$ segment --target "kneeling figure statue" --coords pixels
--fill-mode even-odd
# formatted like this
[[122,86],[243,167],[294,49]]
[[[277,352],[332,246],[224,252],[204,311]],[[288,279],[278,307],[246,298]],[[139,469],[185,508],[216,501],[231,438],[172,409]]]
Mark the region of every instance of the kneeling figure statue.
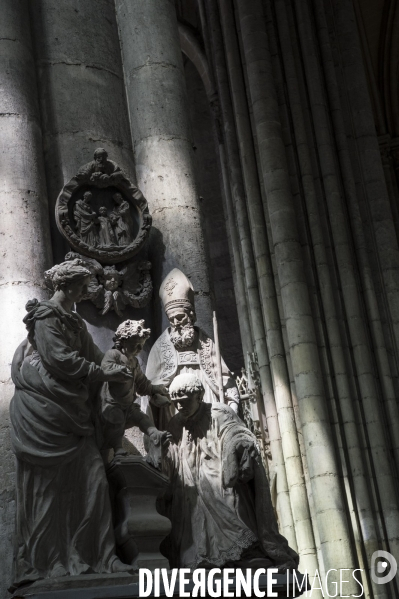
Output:
[[173,438],[165,458],[165,466],[170,478],[171,488],[164,505],[165,514],[172,520],[172,531],[166,542],[165,551],[172,567],[198,568],[221,567],[228,565],[232,567],[278,568],[280,572],[297,568],[299,557],[288,545],[287,540],[279,534],[270,496],[269,487],[255,437],[230,407],[224,404],[203,402],[204,385],[195,374],[187,373],[175,377],[169,388],[171,399],[178,413],[169,421],[168,430]]

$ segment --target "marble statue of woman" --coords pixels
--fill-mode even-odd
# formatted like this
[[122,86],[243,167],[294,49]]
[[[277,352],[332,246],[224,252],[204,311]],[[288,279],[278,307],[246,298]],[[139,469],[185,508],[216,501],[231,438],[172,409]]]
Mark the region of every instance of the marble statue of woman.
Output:
[[100,365],[104,355],[95,344],[82,319],[73,309],[87,291],[90,273],[77,259],[55,266],[45,274],[52,283],[55,293],[49,301],[32,300],[26,305],[27,313],[24,319],[28,334],[26,340],[17,348],[12,365],[12,377],[15,384],[15,394],[10,405],[12,447],[17,459],[17,505],[15,570],[12,589],[42,578],[91,573],[109,573],[129,570],[129,566],[122,564],[115,553],[115,544],[108,487],[103,461],[94,440],[94,431],[90,397],[90,387],[101,381],[125,382],[132,376],[124,366],[117,367],[111,372],[105,372]]

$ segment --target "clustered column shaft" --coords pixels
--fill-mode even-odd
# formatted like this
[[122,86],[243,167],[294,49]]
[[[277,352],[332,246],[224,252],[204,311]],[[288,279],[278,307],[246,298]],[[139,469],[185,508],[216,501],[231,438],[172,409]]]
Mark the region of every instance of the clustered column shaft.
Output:
[[323,226],[317,199],[317,192],[313,178],[311,152],[307,138],[298,77],[301,71],[299,60],[296,65],[290,41],[290,31],[286,5],[283,1],[275,0],[276,17],[280,33],[279,38],[282,49],[282,62],[286,81],[289,107],[285,104],[285,109],[291,112],[293,129],[292,135],[295,140],[294,150],[297,154],[298,166],[305,209],[305,217],[309,227],[311,248],[313,252],[320,292],[319,304],[320,310],[324,316],[321,335],[325,335],[325,350],[326,372],[329,378],[333,397],[338,400],[337,412],[341,421],[343,445],[341,459],[349,458],[348,468],[352,471],[349,477],[349,486],[352,490],[352,501],[356,515],[354,524],[360,527],[359,533],[365,544],[367,558],[365,566],[369,563],[372,553],[378,548],[378,535],[374,526],[371,500],[369,494],[369,480],[365,459],[362,453],[362,444],[357,424],[357,415],[352,399],[351,374],[348,370],[345,343],[342,339],[341,330],[345,328],[344,322],[337,312],[334,299],[335,291],[328,263],[327,253],[323,236]]
[[279,112],[261,0],[237,1],[250,95],[253,109],[261,169],[267,198],[267,204],[280,284],[292,365],[294,373],[306,453],[325,565],[326,569],[339,567],[354,567],[355,562],[350,541],[344,503],[338,477],[338,469],[333,447],[311,307],[297,227],[284,144],[281,131]]
[[[0,495],[1,499],[0,522],[0,557],[3,572],[11,572],[15,504],[14,493],[14,460],[10,449],[9,432],[9,405],[14,389],[10,376],[10,368],[14,351],[27,335],[22,321],[27,301],[34,298],[43,299],[48,296],[43,288],[43,271],[53,265],[49,231],[47,197],[42,150],[42,137],[38,103],[38,98],[29,21],[28,2],[24,0],[5,0],[2,4],[2,13],[0,23],[0,78],[1,84],[0,107],[0,136],[2,145],[0,164],[0,238],[1,256],[0,279],[0,300],[2,317],[0,355],[0,444],[4,452],[0,464]],[[7,581],[1,580],[0,593],[5,597]]]
[[[264,313],[267,308],[267,296],[273,292],[270,284],[274,285],[271,274],[271,265],[263,211],[252,138],[242,77],[238,48],[234,30],[231,23],[231,7],[228,3],[220,2],[227,63],[229,68],[230,83],[233,90],[232,107],[229,101],[227,88],[221,89],[227,83],[226,78],[219,67],[219,91],[224,112],[225,124],[225,133],[230,154],[230,163],[235,165],[234,172],[239,173],[241,190],[244,182],[244,189],[236,195],[236,212],[247,234],[246,239],[249,249],[242,247],[243,256],[248,257],[252,263],[251,272],[257,284],[254,298],[257,308],[256,313],[254,304],[249,312],[258,318],[252,327],[258,337],[258,345],[263,344],[262,353],[257,349],[261,375],[263,366],[267,364],[268,377],[271,376],[270,391],[265,397],[265,408],[273,462],[276,471],[277,483],[278,506],[282,529],[292,545],[297,547],[282,448],[281,436],[273,390],[273,384],[281,389],[278,379],[274,376],[275,356],[271,359],[270,350],[267,346]],[[237,140],[233,139],[234,119],[237,127]],[[240,171],[240,158],[242,164],[243,184]],[[238,141],[238,153],[232,150]],[[249,289],[255,285],[251,282]],[[246,205],[243,198],[247,199]]]

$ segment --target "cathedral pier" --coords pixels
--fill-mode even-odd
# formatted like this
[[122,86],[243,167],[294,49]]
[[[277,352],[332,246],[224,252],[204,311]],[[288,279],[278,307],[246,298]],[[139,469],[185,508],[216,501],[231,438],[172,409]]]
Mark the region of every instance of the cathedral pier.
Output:
[[164,255],[158,263],[158,271],[153,272],[156,287],[173,267],[180,267],[192,282],[197,293],[196,304],[198,324],[211,334],[212,328],[212,311],[204,244],[199,211],[199,200],[194,174],[193,151],[189,128],[186,90],[175,8],[172,2],[157,0],[117,0],[116,4],[132,133],[139,186],[150,203],[153,217],[152,250]]
[[[220,169],[219,182],[220,182],[224,216],[227,224],[226,230],[227,232],[235,295],[244,362],[247,363],[247,356],[253,349],[253,340],[250,321],[243,263],[240,251],[240,234],[236,222],[236,217],[234,207],[234,202],[237,196],[237,185],[228,162],[228,155],[227,144],[222,132],[222,123],[216,83],[216,77],[213,72],[212,65],[202,49],[194,32],[180,21],[179,26],[179,33],[182,52],[186,55],[196,68],[201,78],[206,95],[212,117],[214,137],[218,151],[218,162]],[[207,55],[211,56],[210,50],[211,42],[207,20],[204,0],[199,0],[199,7],[201,23],[204,33],[204,44],[207,49]],[[215,50],[216,53],[220,52],[220,45],[219,50]]]
[[0,192],[2,216],[0,220],[0,249],[1,259],[0,282],[0,298],[2,321],[0,355],[0,444],[4,451],[0,463],[0,561],[5,572],[11,570],[15,504],[14,481],[14,458],[11,452],[9,437],[9,403],[14,391],[10,369],[14,351],[26,336],[25,327],[22,321],[27,301],[34,298],[44,299],[47,295],[43,287],[43,271],[52,265],[47,199],[42,152],[42,139],[38,103],[38,99],[29,23],[28,2],[21,0],[5,0],[2,4],[2,11],[0,23],[0,76],[1,86],[0,109],[0,137],[1,141],[0,176]]
[[257,0],[246,1],[238,0],[237,4],[251,100],[254,113],[254,121],[259,151],[260,167],[264,182],[283,305],[301,419],[318,526],[326,570],[340,562],[344,568],[355,564],[351,544],[344,500],[341,489],[337,482],[339,469],[332,445],[332,437],[328,419],[328,414],[314,324],[297,226],[285,148],[281,130],[280,118],[262,3]]
[[[327,251],[323,232],[322,215],[317,202],[317,191],[312,171],[311,144],[307,138],[305,118],[302,108],[298,75],[295,68],[295,60],[291,43],[287,9],[284,2],[278,1],[275,4],[275,18],[281,46],[281,55],[276,61],[281,60],[278,80],[281,88],[283,87],[281,70],[284,69],[287,79],[287,96],[284,102],[284,109],[292,114],[292,129],[290,133],[296,142],[296,148],[292,153],[296,155],[298,174],[298,197],[304,204],[304,219],[307,223],[309,242],[312,246],[314,263],[319,283],[315,288],[315,302],[323,306],[324,318],[317,317],[316,321],[320,337],[328,340],[330,347],[326,344],[323,349],[323,362],[335,372],[330,374],[329,395],[335,408],[338,419],[342,421],[343,431],[340,456],[347,455],[350,494],[356,493],[357,502],[352,503],[351,517],[354,523],[358,519],[359,533],[355,540],[359,551],[359,536],[363,536],[367,546],[366,553],[370,557],[377,545],[377,535],[373,521],[368,477],[362,453],[361,439],[356,423],[356,406],[351,400],[352,390],[350,368],[348,363],[345,342],[342,333],[342,318],[334,302],[334,283],[328,265]],[[270,39],[272,55],[278,55],[276,39]],[[267,16],[269,22],[273,22],[273,17],[270,10]],[[358,518],[358,510],[363,514],[363,518]]]
[[252,247],[250,226],[245,199],[245,191],[241,168],[239,149],[235,127],[233,108],[230,95],[228,76],[224,54],[222,34],[219,21],[219,13],[214,3],[207,2],[210,36],[215,58],[215,69],[220,102],[221,120],[226,149],[226,153],[232,192],[232,208],[234,212],[234,220],[237,224],[241,254],[243,263],[253,338],[253,345],[257,353],[264,397],[264,401],[272,455],[271,476],[277,478],[277,508],[285,534],[290,540],[291,546],[297,547],[289,501],[285,469],[281,447],[281,437],[278,423],[265,333],[254,254]]
[[[373,115],[373,109],[363,62],[362,51],[353,3],[347,0],[338,0],[327,14],[327,18],[334,20],[337,45],[337,51],[343,63],[341,83],[347,88],[347,109],[351,117],[353,142],[350,148],[358,160],[357,191],[365,199],[364,206],[371,224],[369,252],[376,274],[377,288],[380,294],[381,310],[387,310],[391,329],[387,335],[394,337],[392,341],[396,373],[398,372],[399,354],[399,246],[381,160],[379,154],[378,142]],[[391,98],[393,114],[386,117],[389,124],[393,121],[397,131],[398,123],[396,95]],[[385,58],[385,63],[394,64],[394,58],[390,59],[389,54]],[[397,31],[395,23],[392,28]]]
[[[253,244],[264,257],[263,262],[266,266],[264,273],[258,271],[270,364],[273,379],[275,400],[281,437],[282,449],[298,547],[303,559],[304,566],[313,571],[316,565],[315,547],[301,460],[301,456],[293,411],[289,376],[286,361],[273,273],[265,228],[261,234],[253,234]],[[234,94],[237,127],[240,134],[242,161],[254,169],[256,161],[251,139],[252,134],[246,108],[246,102],[240,70],[237,44],[235,41],[228,2],[221,2],[225,27],[225,41],[230,70],[230,79]],[[248,211],[251,217],[252,230],[255,231],[260,222],[264,222],[263,209],[257,181],[258,175],[256,169],[252,176],[252,192],[249,196]],[[246,166],[247,176],[247,182],[250,177],[248,166]],[[255,202],[258,207],[258,213],[254,212]],[[245,153],[249,157],[245,161]]]
[[[250,122],[237,38],[234,30],[232,6],[230,2],[219,2],[229,78],[232,94],[232,105],[237,132],[237,136],[242,172],[247,206],[243,202],[243,192],[237,200],[237,212],[250,229],[251,250],[242,253],[254,259],[256,269],[254,273],[260,301],[258,317],[262,324],[254,324],[253,329],[260,337],[258,344],[262,341],[266,346],[261,354],[257,348],[258,357],[262,358],[262,353],[267,356],[268,367],[271,372],[272,383],[274,390],[269,396],[265,397],[265,408],[270,438],[273,463],[277,476],[278,509],[281,514],[282,529],[292,545],[297,546],[286,471],[282,446],[281,431],[277,414],[275,393],[282,395],[289,392],[288,380],[285,388],[276,371],[284,372],[277,363],[284,352],[281,345],[279,353],[275,352],[275,343],[278,339],[279,320],[277,305],[275,301],[275,291],[263,208]],[[228,104],[224,98],[224,112],[226,137],[230,137],[230,148],[234,148],[231,131],[233,127],[229,123]],[[215,29],[217,28],[216,13],[213,19]],[[275,329],[268,338],[266,333],[273,328]],[[253,288],[255,284],[247,282],[248,288]],[[231,158],[234,164],[235,156],[231,150]],[[224,84],[219,72],[220,85]],[[276,330],[275,324],[276,316],[278,325]],[[216,39],[217,29],[214,33]]]
[[54,208],[57,197],[65,182],[73,176],[77,164],[84,164],[92,159],[94,149],[104,147],[111,158],[133,178],[135,173],[123,79],[122,66],[114,5],[110,0],[61,0],[55,3],[50,0],[39,0],[30,4],[38,77],[43,128],[44,152],[51,218],[52,237],[56,262],[63,260],[68,247],[60,239],[54,220]]
[[[296,8],[311,109],[315,123],[315,140],[320,161],[320,171],[325,192],[326,211],[336,249],[335,254],[339,279],[342,291],[343,307],[348,323],[348,334],[356,350],[353,354],[352,367],[356,373],[358,384],[357,392],[363,396],[364,416],[364,424],[368,432],[370,456],[375,473],[375,492],[381,503],[386,522],[397,521],[397,505],[395,488],[390,463],[392,459],[387,446],[383,423],[372,416],[379,411],[379,391],[373,371],[373,357],[370,351],[367,327],[364,319],[362,302],[356,282],[356,254],[353,250],[353,245],[360,245],[363,235],[359,240],[359,229],[354,227],[353,241],[350,237],[347,225],[347,217],[341,191],[340,178],[342,180],[353,218],[355,224],[358,217],[358,210],[352,172],[343,124],[342,112],[333,65],[331,45],[324,37],[320,37],[321,57],[325,66],[327,96],[325,93],[323,80],[320,76],[320,68],[315,60],[314,48],[317,41],[309,26],[309,10],[306,4],[298,2]],[[373,291],[367,278],[368,265],[360,256],[359,264],[360,273],[368,298]],[[395,555],[398,532],[395,526],[387,525],[391,550]],[[318,8],[315,12],[317,27],[321,33],[326,27],[324,11]],[[331,119],[334,129],[334,137],[331,136],[330,120],[327,115],[327,102],[334,106]],[[332,166],[337,163],[335,155],[335,143],[337,146],[338,158],[341,162],[341,174]],[[366,540],[370,536],[367,526],[363,533]],[[351,445],[354,439],[352,433],[348,440]],[[386,388],[382,387],[384,396]],[[380,380],[384,385],[384,377]]]

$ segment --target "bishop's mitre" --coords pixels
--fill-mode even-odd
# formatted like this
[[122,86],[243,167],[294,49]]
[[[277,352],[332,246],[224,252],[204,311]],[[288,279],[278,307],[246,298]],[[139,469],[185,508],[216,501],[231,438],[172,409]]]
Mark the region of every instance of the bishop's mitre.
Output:
[[163,304],[165,311],[166,312],[174,307],[181,306],[194,310],[194,289],[192,284],[185,274],[177,268],[174,268],[165,278],[162,283],[160,288],[159,295]]

